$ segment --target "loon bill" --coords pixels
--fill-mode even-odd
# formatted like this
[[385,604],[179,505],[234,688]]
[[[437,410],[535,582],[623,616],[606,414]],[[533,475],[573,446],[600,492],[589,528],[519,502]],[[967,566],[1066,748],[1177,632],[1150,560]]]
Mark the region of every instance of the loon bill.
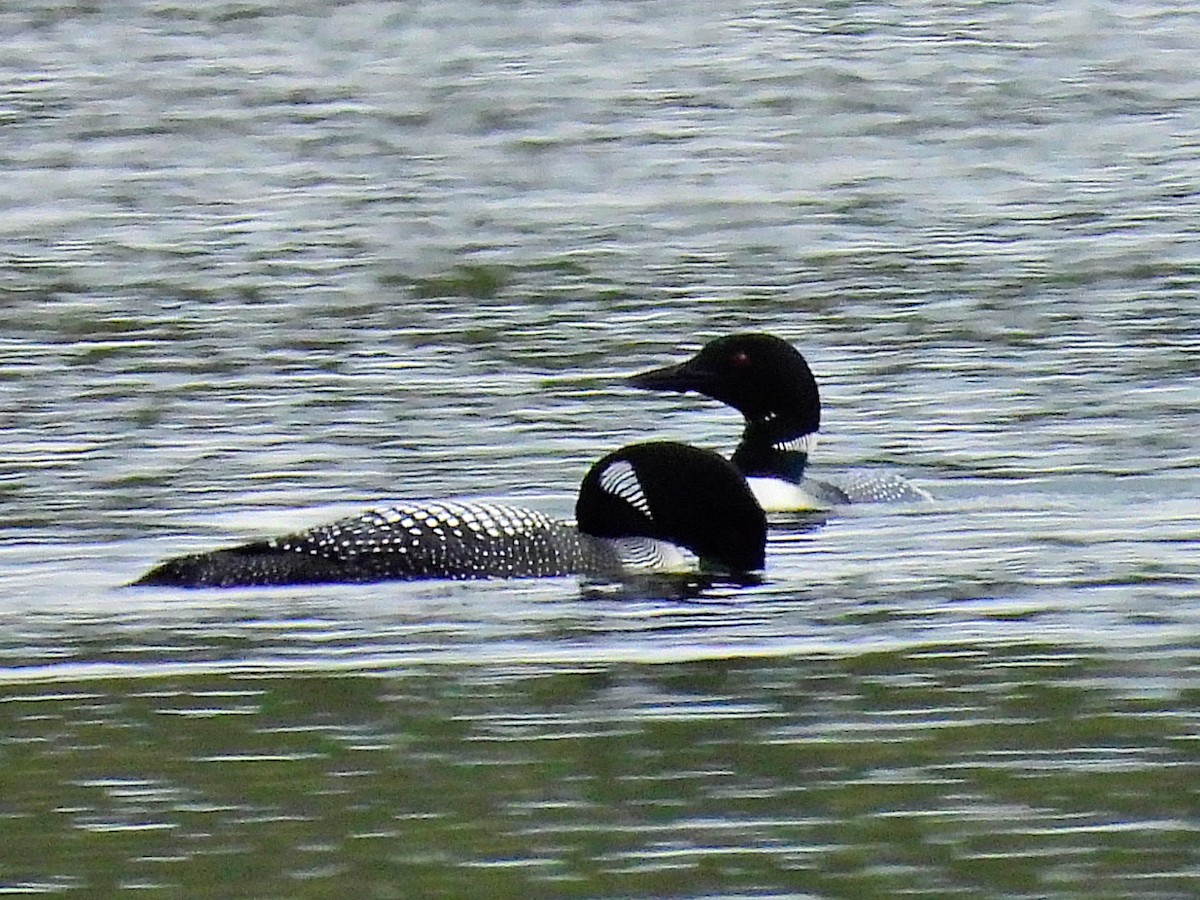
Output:
[[389,580],[519,578],[583,575],[616,578],[629,574],[695,570],[699,565],[733,573],[756,572],[764,567],[766,529],[765,516],[739,471],[716,453],[679,443],[661,441],[628,445],[596,461],[583,480],[575,507],[577,526],[522,507],[478,502],[430,501],[380,508],[304,531],[214,551],[171,558],[153,568],[132,584],[186,587],[225,587],[333,583],[363,583]]
[[809,456],[815,449],[822,416],[818,384],[804,356],[787,342],[770,334],[744,333],[713,339],[686,361],[632,375],[627,382],[635,387],[646,390],[698,393],[734,408],[744,416],[744,432],[731,460],[748,481],[761,506],[768,512],[798,512],[827,509],[837,504],[887,501],[912,502],[929,500],[931,495],[902,477],[891,473],[859,473],[834,483],[808,478]]

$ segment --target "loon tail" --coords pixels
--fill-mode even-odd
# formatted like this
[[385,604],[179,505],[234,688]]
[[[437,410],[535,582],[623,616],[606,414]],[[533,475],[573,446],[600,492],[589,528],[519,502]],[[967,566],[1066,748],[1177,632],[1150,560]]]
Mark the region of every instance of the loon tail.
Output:
[[264,540],[226,549],[171,558],[154,567],[133,582],[130,586],[223,587],[280,584],[297,584],[363,580],[354,576],[341,561],[334,558],[281,551],[275,543]]

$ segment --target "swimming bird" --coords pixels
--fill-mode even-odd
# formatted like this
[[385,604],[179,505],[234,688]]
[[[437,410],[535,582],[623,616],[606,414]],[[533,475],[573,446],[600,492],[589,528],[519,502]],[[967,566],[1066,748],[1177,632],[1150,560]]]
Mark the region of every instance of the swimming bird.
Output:
[[686,361],[636,374],[627,379],[632,386],[645,390],[695,392],[725,404],[743,413],[745,428],[731,461],[745,477],[763,509],[768,512],[791,512],[824,510],[841,503],[929,500],[931,495],[898,475],[877,473],[858,474],[832,483],[807,477],[809,458],[816,445],[822,415],[817,382],[806,360],[791,344],[770,334],[744,333],[713,339]]
[[603,457],[591,467],[581,483],[575,510],[577,524],[554,519],[538,511],[518,506],[447,500],[415,502],[375,509],[311,529],[219,550],[171,558],[153,568],[132,584],[186,587],[214,587],[373,582],[385,580],[519,578],[583,575],[616,579],[631,574],[692,571],[702,567],[744,574],[764,568],[766,519],[740,472],[716,453],[676,442],[660,441],[628,445]]

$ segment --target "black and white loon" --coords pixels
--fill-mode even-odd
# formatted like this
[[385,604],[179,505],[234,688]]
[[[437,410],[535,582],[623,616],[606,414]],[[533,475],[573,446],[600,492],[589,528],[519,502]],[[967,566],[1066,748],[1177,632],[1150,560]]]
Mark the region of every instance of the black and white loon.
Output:
[[222,587],[330,583],[362,583],[388,580],[550,577],[577,574],[608,578],[641,573],[691,571],[699,566],[746,574],[763,569],[766,534],[765,516],[739,471],[716,453],[665,440],[629,445],[595,462],[583,480],[575,507],[577,526],[522,507],[475,502],[431,501],[380,508],[301,532],[215,551],[167,559],[133,584],[187,587]]
[[744,475],[763,509],[770,513],[824,510],[841,503],[929,500],[931,495],[898,475],[869,473],[848,477],[836,484],[805,477],[810,455],[816,445],[821,415],[818,385],[804,357],[786,341],[771,335],[750,333],[725,336],[708,342],[695,356],[681,363],[640,373],[629,378],[630,385],[647,390],[695,392],[731,406],[743,414],[746,426],[731,461]]

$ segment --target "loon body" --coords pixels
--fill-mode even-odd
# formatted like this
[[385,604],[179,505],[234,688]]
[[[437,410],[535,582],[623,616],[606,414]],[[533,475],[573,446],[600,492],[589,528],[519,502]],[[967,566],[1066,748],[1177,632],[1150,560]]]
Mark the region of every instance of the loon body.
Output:
[[766,512],[792,512],[825,510],[842,503],[929,500],[929,494],[897,475],[867,473],[851,476],[835,484],[806,477],[809,457],[816,445],[821,413],[818,385],[804,357],[787,342],[768,334],[740,334],[714,339],[686,362],[647,371],[630,377],[629,383],[641,389],[699,393],[741,411],[745,421],[744,432],[730,461],[743,473],[760,504]]
[[432,501],[380,508],[305,531],[215,551],[172,558],[151,569],[133,584],[187,587],[222,587],[329,583],[359,583],[392,580],[550,577],[577,574],[611,578],[638,572],[686,571],[701,564],[736,573],[758,571],[764,566],[765,516],[738,470],[715,453],[672,442],[649,442],[625,447],[598,460],[583,479],[576,505],[577,526],[523,507],[474,502]]

